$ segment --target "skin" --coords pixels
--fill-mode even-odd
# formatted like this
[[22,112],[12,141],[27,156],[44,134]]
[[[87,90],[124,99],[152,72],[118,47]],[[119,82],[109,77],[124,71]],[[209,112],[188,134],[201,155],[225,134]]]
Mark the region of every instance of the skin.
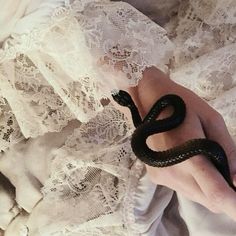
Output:
[[[172,93],[181,96],[186,103],[187,113],[184,122],[180,126],[173,130],[160,134],[149,137],[147,141],[150,148],[154,150],[164,150],[181,144],[189,139],[200,138],[208,138],[216,141],[223,147],[227,155],[230,167],[231,175],[236,184],[236,147],[227,129],[224,121],[221,115],[211,107],[203,100],[191,91],[181,86],[170,80],[168,76],[156,68],[153,67],[146,70],[143,75],[143,79],[139,83],[137,87],[130,88],[128,91],[131,95],[137,106],[141,115],[145,116],[157,99],[163,95]],[[225,213],[236,221],[236,193],[229,187],[227,183],[210,162],[202,155],[192,157],[188,160],[173,166],[164,168],[157,168],[146,165],[147,172],[151,180],[156,184],[166,186],[185,196],[191,200],[201,204],[210,210],[216,213]],[[171,114],[171,108],[167,108],[158,118],[163,118]]]
[[[169,93],[173,93],[182,97],[186,103],[187,111],[186,117],[184,122],[180,127],[165,133],[154,135],[148,139],[148,145],[155,150],[161,150],[176,146],[190,139],[207,137],[218,142],[225,150],[228,157],[231,170],[232,179],[236,172],[236,163],[235,159],[236,151],[235,145],[226,128],[223,118],[212,108],[204,101],[192,92],[170,80],[168,76],[157,69],[153,67],[144,71],[143,78],[139,83],[137,87],[130,88],[128,92],[130,93],[139,109],[141,115],[145,116],[155,101],[163,95]],[[225,213],[236,221],[236,194],[228,185],[223,178],[207,160],[204,156],[198,155],[184,162],[171,167],[163,168],[155,168],[146,165],[147,172],[151,180],[156,184],[163,185],[171,188],[190,199],[203,205],[214,212],[221,213]],[[48,176],[44,165],[45,161],[37,162],[38,156],[50,159],[53,154],[53,150],[64,143],[63,136],[59,133],[50,133],[44,136],[29,140],[26,144],[22,143],[15,145],[18,156],[13,155],[10,151],[0,158],[0,171],[8,178],[16,188],[16,200],[19,205],[29,212],[33,206],[29,206],[29,200],[21,193],[25,193],[25,181],[21,178],[15,178],[18,174],[27,170],[37,181],[43,185]],[[10,168],[13,160],[15,164],[18,158],[25,161],[15,169]],[[166,109],[158,118],[163,118],[171,114],[171,109]],[[70,133],[73,128],[76,124],[72,124],[62,131]],[[47,147],[47,139],[55,140],[53,147]],[[42,146],[39,153],[35,156],[34,146]],[[120,106],[115,103],[124,113],[130,115],[129,110]],[[9,207],[5,205],[7,212]],[[10,197],[7,201],[11,202]],[[15,149],[11,149],[13,153]],[[35,200],[34,204],[38,203]],[[13,170],[17,173],[12,172]]]

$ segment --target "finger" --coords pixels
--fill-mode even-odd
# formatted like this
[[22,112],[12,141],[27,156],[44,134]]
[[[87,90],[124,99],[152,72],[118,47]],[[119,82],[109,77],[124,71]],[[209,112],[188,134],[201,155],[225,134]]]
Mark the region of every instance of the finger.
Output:
[[[207,138],[211,139],[219,143],[223,148],[224,149],[227,156],[229,162],[229,166],[232,178],[233,180],[233,178],[236,173],[236,146],[232,138],[229,133],[225,123],[222,117],[218,114],[214,115],[211,119],[211,123],[205,119],[204,118],[200,119],[206,136],[207,136]],[[234,181],[234,184],[236,184],[236,181]]]
[[235,220],[236,220],[236,194],[233,190],[224,179],[223,177],[215,168],[205,157],[202,156],[192,157],[192,172],[195,179],[202,191],[209,200],[215,206],[220,210]]
[[172,185],[170,185],[170,188],[174,190],[179,194],[183,195],[186,198],[190,200],[199,204],[200,204],[214,213],[219,213],[221,212],[216,205],[212,204],[212,201],[209,200],[202,191],[195,179],[191,177],[191,178],[188,179],[187,183],[184,181],[183,180],[184,185],[182,184],[175,183]]
[[193,177],[188,172],[184,172],[183,169],[182,163],[178,164],[173,167],[167,167],[163,169],[154,167],[146,166],[149,176],[154,183],[160,185],[166,186],[171,189],[183,195],[190,200],[198,203],[202,205],[210,210],[215,213],[219,212],[218,208],[212,204],[202,191],[201,189]]
[[198,196],[194,195],[194,196],[190,193],[188,192],[180,191],[176,193],[178,194],[176,195],[179,195],[186,198],[187,199],[194,202],[199,204],[203,207],[204,207],[214,213],[217,214],[221,213],[222,212],[205,197],[201,197],[199,198]]

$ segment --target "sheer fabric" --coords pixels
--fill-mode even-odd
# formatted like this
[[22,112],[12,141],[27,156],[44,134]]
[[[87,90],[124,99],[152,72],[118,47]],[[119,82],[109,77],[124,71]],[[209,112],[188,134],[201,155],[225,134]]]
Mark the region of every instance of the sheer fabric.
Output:
[[[66,236],[83,235],[155,235],[166,236],[171,235],[182,236],[190,234],[178,215],[172,191],[163,187],[153,185],[147,178],[143,164],[136,159],[130,147],[130,138],[134,127],[124,114],[110,103],[111,94],[118,90],[137,85],[145,68],[153,65],[169,73],[172,79],[194,91],[224,116],[226,123],[231,134],[235,135],[235,52],[235,4],[233,0],[221,1],[193,0],[173,1],[152,0],[145,2],[155,11],[150,13],[149,18],[127,3],[104,0],[55,0],[49,1],[40,0],[36,1],[18,1],[18,5],[13,5],[11,1],[0,1],[6,9],[11,8],[12,14],[0,16],[0,26],[10,19],[8,27],[1,28],[0,71],[0,145],[2,152],[0,158],[0,171],[8,178],[15,189],[15,193],[10,193],[4,184],[0,191],[0,204],[6,203],[0,218],[0,226],[7,236],[17,235],[44,236],[51,235]],[[128,0],[140,10],[146,10],[144,1]],[[190,233],[195,236],[194,224],[190,221],[186,221],[189,226]],[[235,229],[231,228],[228,235],[234,235]],[[166,13],[157,18],[158,12]],[[185,212],[183,207],[182,215],[186,220]],[[187,206],[180,201],[182,207]]]
[[[0,93],[2,98],[1,121],[1,145],[2,153],[0,167],[2,173],[9,179],[16,189],[16,202],[20,212],[31,213],[27,217],[20,215],[7,227],[13,216],[9,216],[8,222],[3,222],[2,230],[7,228],[6,235],[16,233],[35,235],[111,235],[137,234],[132,225],[134,221],[134,198],[136,187],[143,172],[143,166],[134,156],[130,148],[130,138],[133,128],[122,113],[110,104],[104,108],[101,101],[111,98],[111,93],[118,89],[136,85],[141,78],[143,70],[148,66],[157,65],[164,69],[172,52],[173,45],[166,36],[166,31],[126,3],[112,3],[108,1],[89,1],[41,1],[27,6],[27,13],[19,19],[10,32],[4,32],[10,36],[3,42],[0,52]],[[65,131],[73,119],[82,122],[79,128],[71,127],[71,134]],[[157,54],[151,53],[157,45],[162,45],[163,51]],[[52,142],[50,138],[57,140],[61,136],[63,144],[59,141]],[[10,213],[14,203],[7,209]],[[13,163],[18,167],[12,170]],[[51,137],[49,132],[54,132]]]
[[[77,119],[83,122],[87,121],[103,109],[100,103],[100,99],[109,97],[112,90],[136,85],[142,75],[142,71],[148,66],[155,65],[164,66],[167,61],[173,46],[168,39],[164,30],[126,3],[111,3],[107,1],[78,1],[59,3],[52,1],[55,9],[51,13],[50,17],[43,16],[40,22],[28,22],[26,18],[34,17],[34,12],[22,18],[11,35],[4,43],[0,52],[1,90],[3,113],[2,125],[4,129],[1,133],[2,150],[18,140],[20,131],[26,138],[41,135],[47,132],[59,131],[66,125],[69,120]],[[23,25],[22,29],[26,28],[25,22],[31,25],[32,30],[28,33],[17,33],[19,25]],[[39,12],[46,8],[45,12],[49,12],[53,6],[47,4],[43,1],[39,7]],[[151,54],[157,44],[164,49],[156,55]],[[9,112],[7,106],[11,107]],[[8,114],[12,112],[12,117]]]

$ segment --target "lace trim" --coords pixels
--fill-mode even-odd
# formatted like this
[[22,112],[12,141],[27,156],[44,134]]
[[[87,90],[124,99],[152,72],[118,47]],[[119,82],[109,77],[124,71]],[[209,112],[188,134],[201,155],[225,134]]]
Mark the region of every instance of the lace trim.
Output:
[[19,142],[24,139],[23,135],[21,133],[18,125],[14,115],[11,110],[8,103],[5,98],[0,97],[0,151],[4,151],[5,150],[10,146],[14,145],[15,143]]
[[186,65],[181,67],[171,74],[171,78],[176,82],[188,88],[198,95],[204,99],[215,109],[220,113],[221,113],[232,136],[236,136],[235,121],[235,112],[236,108],[235,99],[236,99],[235,95],[236,73],[235,74],[236,66],[236,59],[235,55],[236,51],[236,44],[232,44],[214,51],[199,58]]
[[236,22],[235,10],[236,4],[234,0],[227,0],[223,2],[220,0],[190,0],[190,4],[193,6],[194,10],[198,16],[199,17],[205,22],[210,25],[217,26],[221,25],[222,24],[235,24]]
[[[218,20],[222,23],[218,24],[216,20],[207,21],[210,16],[212,12],[221,12],[223,16],[224,9],[228,9],[234,3],[230,0],[226,2],[218,1],[210,1],[200,0],[196,1],[182,0],[178,10],[178,16],[172,18],[165,28],[167,29],[169,38],[175,43],[176,47],[174,54],[174,60],[172,63],[172,69],[177,69],[193,60],[198,58],[204,55],[220,48],[236,42],[236,37],[235,22],[229,22],[226,20]],[[231,9],[235,9],[235,7],[231,7]],[[227,17],[230,16],[231,12]],[[221,6],[224,5],[224,8]]]
[[[6,40],[0,50],[1,97],[7,101],[16,122],[16,133],[22,132],[22,137],[36,137],[47,132],[60,131],[70,120],[75,119],[86,122],[95,116],[98,112],[104,110],[100,100],[111,96],[111,92],[117,89],[136,85],[142,77],[142,72],[146,67],[154,65],[164,65],[171,54],[173,46],[168,39],[165,31],[135,9],[126,3],[112,3],[108,1],[66,1],[39,25],[34,26],[30,33],[15,34]],[[153,53],[157,44],[161,49],[158,53]],[[5,132],[15,133],[15,131],[11,129]]]
[[142,173],[144,169],[144,164],[137,160],[132,167],[130,172],[130,176],[128,182],[126,186],[126,192],[123,203],[123,220],[129,232],[133,235],[139,235],[138,227],[136,227],[136,222],[134,212],[135,204],[135,200],[134,202],[137,187],[139,183],[139,179],[141,178]]
[[[94,118],[87,123],[83,123],[79,128],[75,129],[73,134],[69,136],[64,146],[54,152],[54,156],[52,160],[50,177],[43,188],[45,210],[48,209],[47,204],[55,204],[55,210],[50,214],[50,218],[57,216],[57,228],[60,224],[60,232],[64,228],[71,233],[73,232],[80,233],[87,232],[104,233],[111,232],[108,230],[114,230],[114,234],[127,233],[127,228],[131,220],[133,212],[132,213],[133,206],[132,199],[143,165],[135,163],[130,171],[130,167],[135,159],[130,146],[130,137],[132,130],[123,114],[117,110],[112,105],[108,105]],[[122,212],[123,206],[129,213],[123,213],[129,215],[129,221],[123,220]],[[41,232],[48,232],[49,228],[45,225],[40,226]],[[52,232],[56,232],[54,227]],[[73,214],[73,220],[70,218]],[[133,230],[129,232],[134,233]]]

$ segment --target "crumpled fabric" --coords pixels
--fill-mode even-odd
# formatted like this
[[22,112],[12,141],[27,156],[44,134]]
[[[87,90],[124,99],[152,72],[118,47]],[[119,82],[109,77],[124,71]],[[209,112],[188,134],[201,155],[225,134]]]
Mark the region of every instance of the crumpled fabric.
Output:
[[[130,5],[124,2],[112,2],[108,0],[56,0],[48,1],[35,1],[0,1],[4,14],[0,14],[0,42],[0,147],[2,151],[0,158],[0,171],[10,181],[14,191],[10,192],[6,185],[1,185],[0,194],[0,226],[6,236],[19,235],[42,236],[109,235],[183,236],[211,235],[235,235],[235,227],[230,220],[221,215],[222,224],[215,223],[218,218],[198,205],[190,203],[180,196],[176,197],[171,190],[151,183],[146,174],[144,166],[134,155],[130,146],[130,138],[134,129],[132,122],[122,110],[111,102],[111,94],[120,89],[136,86],[142,77],[142,73],[147,67],[154,66],[170,74],[171,79],[194,91],[224,116],[230,134],[235,137],[235,32],[234,1],[193,1],[187,0],[177,1],[147,1],[131,0],[127,1],[150,16],[149,18]],[[149,14],[145,3],[154,10]],[[201,231],[196,230],[201,221]]]

